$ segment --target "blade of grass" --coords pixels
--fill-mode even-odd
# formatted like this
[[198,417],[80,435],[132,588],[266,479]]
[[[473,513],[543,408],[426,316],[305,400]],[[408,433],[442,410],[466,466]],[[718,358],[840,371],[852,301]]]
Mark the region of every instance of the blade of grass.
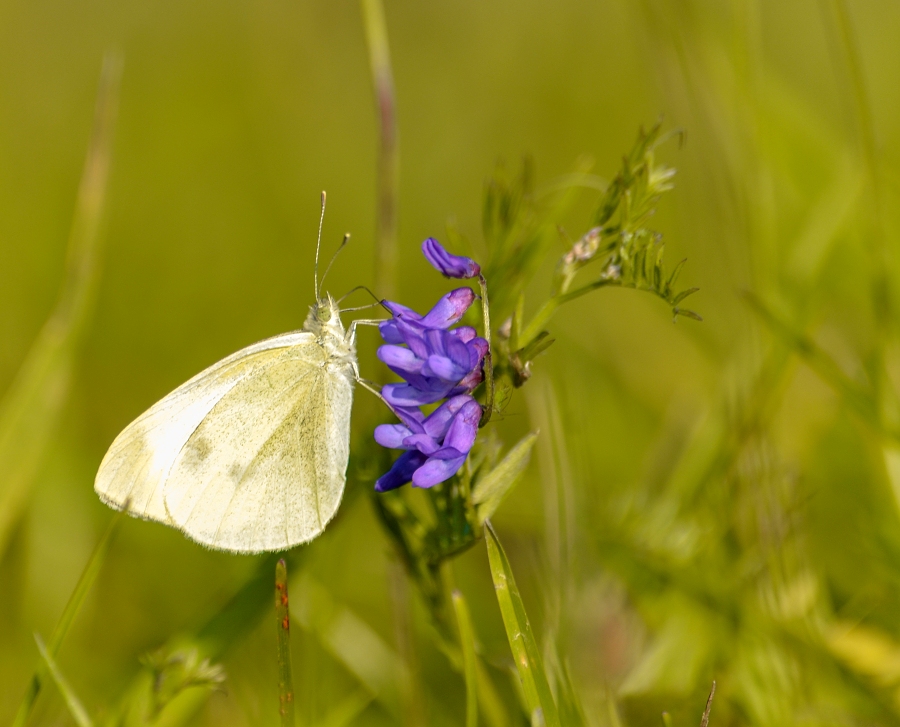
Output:
[[477,674],[477,659],[475,651],[475,640],[474,631],[467,605],[461,591],[453,591],[452,599],[458,625],[463,657],[464,674],[466,687],[466,727],[477,727],[478,717]]
[[[106,531],[98,542],[76,585],[50,638],[46,651],[50,660],[54,659],[74,619],[82,605],[101,568],[113,537],[125,514],[127,507],[112,517]],[[33,675],[13,723],[13,727],[21,727],[25,725],[44,682],[46,681],[48,660],[46,656]]]
[[34,637],[40,654],[46,667],[63,697],[70,712],[79,727],[93,727],[93,724],[87,712],[62,674],[58,666],[48,651],[39,635],[35,633]]
[[121,60],[113,54],[107,54],[101,73],[93,129],[78,191],[75,212],[68,241],[66,273],[56,306],[35,340],[0,406],[0,555],[4,552],[12,530],[26,505],[33,481],[67,395],[71,377],[74,357],[90,316],[98,279],[98,261],[102,250],[100,228],[104,209],[121,70]]
[[485,524],[485,539],[496,595],[513,656],[522,685],[527,707],[531,716],[539,709],[546,727],[560,727],[559,716],[554,702],[538,648],[507,557],[489,520]]
[[849,407],[867,424],[883,436],[900,442],[900,431],[885,425],[881,419],[878,405],[873,394],[846,375],[834,359],[803,331],[795,328],[792,324],[773,312],[755,295],[748,293],[745,297],[753,309],[765,322],[773,332],[777,335],[827,384],[840,394]]
[[294,693],[290,645],[290,613],[287,576],[287,565],[283,558],[278,560],[275,570],[275,607],[277,634],[278,681],[279,701],[279,712],[282,727],[295,727]]
[[395,720],[403,720],[401,684],[409,680],[408,666],[403,660],[367,623],[348,607],[336,602],[326,588],[310,578],[304,576],[299,584],[295,581],[295,590],[299,589],[304,595],[299,608],[294,610],[293,617],[306,632],[318,639],[324,648],[355,677],[359,682]]
[[364,690],[359,690],[342,701],[328,713],[321,723],[321,727],[343,727],[355,723],[359,716],[373,701],[374,697]]

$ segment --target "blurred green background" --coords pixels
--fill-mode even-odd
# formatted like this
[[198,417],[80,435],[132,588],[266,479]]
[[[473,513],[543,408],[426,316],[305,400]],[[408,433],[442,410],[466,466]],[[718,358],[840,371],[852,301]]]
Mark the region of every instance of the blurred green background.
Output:
[[[422,238],[442,235],[450,217],[478,250],[483,181],[501,158],[514,171],[526,153],[536,162],[538,186],[552,186],[587,153],[601,178],[610,180],[640,127],[658,119],[686,134],[658,151],[679,172],[652,225],[665,234],[669,265],[688,257],[680,282],[702,288],[691,301],[706,321],[672,320],[663,303],[632,291],[606,290],[578,300],[551,321],[556,343],[537,363],[535,377],[504,413],[507,442],[538,426],[542,434],[529,472],[495,517],[537,633],[560,647],[591,725],[657,725],[665,708],[680,725],[697,725],[712,679],[719,684],[711,725],[900,725],[900,446],[896,400],[900,371],[896,287],[897,191],[900,145],[900,5],[884,0],[869,3],[682,0],[428,3],[386,0],[400,132],[399,299],[421,311],[448,288],[417,253]],[[119,49],[124,62],[107,202],[101,277],[62,409],[0,554],[0,724],[12,720],[38,658],[32,634],[49,635],[112,513],[92,493],[93,476],[109,442],[142,410],[208,364],[256,340],[301,326],[313,295],[312,268],[320,189],[329,191],[323,247],[330,254],[346,230],[354,237],[327,280],[335,295],[373,281],[377,126],[360,7],[352,2],[253,0],[64,3],[35,0],[0,3],[0,392],[7,393],[58,296],[104,50]],[[294,633],[298,712],[304,725],[339,724],[333,709],[357,696],[363,705],[353,724],[460,725],[464,718],[464,684],[432,643],[422,610],[374,516],[364,482],[352,481],[340,517],[298,559],[291,586],[304,626]],[[139,656],[203,625],[246,581],[262,559],[209,552],[160,524],[125,521],[57,661],[91,714],[109,714],[140,670]],[[224,651],[225,690],[197,698],[169,723],[237,725],[276,723],[274,621],[266,616]],[[453,564],[499,690],[511,706],[516,695],[501,670],[511,661],[482,545]],[[73,724],[52,685],[39,696],[32,724]],[[359,390],[353,437],[362,442],[375,404]],[[362,331],[362,376],[377,378],[374,331]],[[574,237],[586,230],[593,193],[562,222]],[[755,294],[780,323],[756,315],[745,292]],[[371,666],[368,680],[353,670],[354,658]],[[543,297],[549,275],[534,284],[533,299]]]

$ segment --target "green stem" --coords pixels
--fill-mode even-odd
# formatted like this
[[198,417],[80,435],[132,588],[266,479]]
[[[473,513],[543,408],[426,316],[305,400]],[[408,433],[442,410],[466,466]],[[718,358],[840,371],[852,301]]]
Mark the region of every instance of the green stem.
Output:
[[370,67],[378,111],[379,141],[378,158],[375,287],[381,297],[391,299],[395,296],[396,278],[397,212],[399,164],[395,93],[384,10],[381,0],[361,0],[362,15],[369,55]]
[[280,559],[276,564],[275,579],[275,604],[277,635],[278,680],[280,722],[283,727],[295,727],[294,691],[292,673],[290,643],[290,617],[287,574],[287,567],[284,559]]
[[484,367],[486,394],[485,409],[479,426],[483,428],[490,420],[493,412],[495,392],[493,371],[492,340],[489,302],[486,278],[480,273],[478,277],[481,291],[481,305],[483,316],[483,324],[484,336],[489,345],[484,361]]
[[538,336],[552,316],[561,305],[600,288],[605,287],[620,285],[619,281],[612,279],[601,279],[570,292],[558,294],[547,300],[538,311],[521,334],[518,343],[519,349],[524,349]]

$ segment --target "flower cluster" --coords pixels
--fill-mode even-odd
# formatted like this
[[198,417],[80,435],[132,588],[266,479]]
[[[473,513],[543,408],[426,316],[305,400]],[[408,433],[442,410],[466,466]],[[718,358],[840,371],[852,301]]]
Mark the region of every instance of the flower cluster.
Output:
[[[381,425],[375,428],[375,440],[384,447],[405,450],[388,472],[376,481],[375,490],[381,492],[392,490],[409,482],[418,487],[431,487],[450,478],[460,469],[474,443],[482,409],[471,393],[483,380],[483,364],[489,343],[470,326],[450,327],[459,322],[476,297],[470,288],[459,288],[447,294],[424,316],[402,305],[387,301],[382,302],[393,316],[378,326],[386,344],[378,348],[378,357],[404,382],[385,385],[381,395],[402,423]],[[427,260],[446,277],[471,278],[481,274],[478,264],[466,257],[451,255],[432,237],[423,242],[423,252]],[[442,402],[429,414],[424,413],[421,407]]]

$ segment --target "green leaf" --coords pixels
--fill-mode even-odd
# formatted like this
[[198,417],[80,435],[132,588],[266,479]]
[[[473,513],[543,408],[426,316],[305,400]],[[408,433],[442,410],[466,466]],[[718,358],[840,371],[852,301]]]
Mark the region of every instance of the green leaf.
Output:
[[495,591],[510,646],[522,686],[527,709],[533,720],[536,712],[543,718],[541,723],[548,727],[561,727],[557,709],[551,693],[541,657],[520,595],[508,560],[496,534],[489,521],[485,521],[485,539]]
[[676,295],[672,301],[673,306],[677,306],[681,301],[700,290],[698,287],[693,287],[687,289]]
[[62,674],[53,658],[48,651],[39,635],[35,633],[34,637],[40,654],[48,670],[64,699],[69,710],[79,727],[93,727],[93,724],[87,712]]
[[479,479],[473,489],[472,500],[476,507],[478,518],[482,522],[491,517],[524,470],[530,459],[530,454],[539,432],[533,432],[527,435],[514,446],[502,461],[495,466],[490,472]]
[[519,352],[519,357],[524,363],[532,360],[554,343],[555,339],[549,338],[549,331],[541,331],[528,345]]
[[687,258],[683,258],[679,263],[678,262],[672,271],[666,283],[666,293],[670,292],[676,281],[681,271],[687,262]]
[[475,637],[470,615],[464,598],[461,592],[457,590],[451,594],[459,630],[460,642],[462,649],[464,674],[466,687],[466,727],[477,727],[478,717],[478,694],[477,661],[475,649]]
[[677,307],[673,309],[674,317],[681,316],[686,317],[694,320],[702,322],[703,318],[697,313],[689,309],[682,309]]

